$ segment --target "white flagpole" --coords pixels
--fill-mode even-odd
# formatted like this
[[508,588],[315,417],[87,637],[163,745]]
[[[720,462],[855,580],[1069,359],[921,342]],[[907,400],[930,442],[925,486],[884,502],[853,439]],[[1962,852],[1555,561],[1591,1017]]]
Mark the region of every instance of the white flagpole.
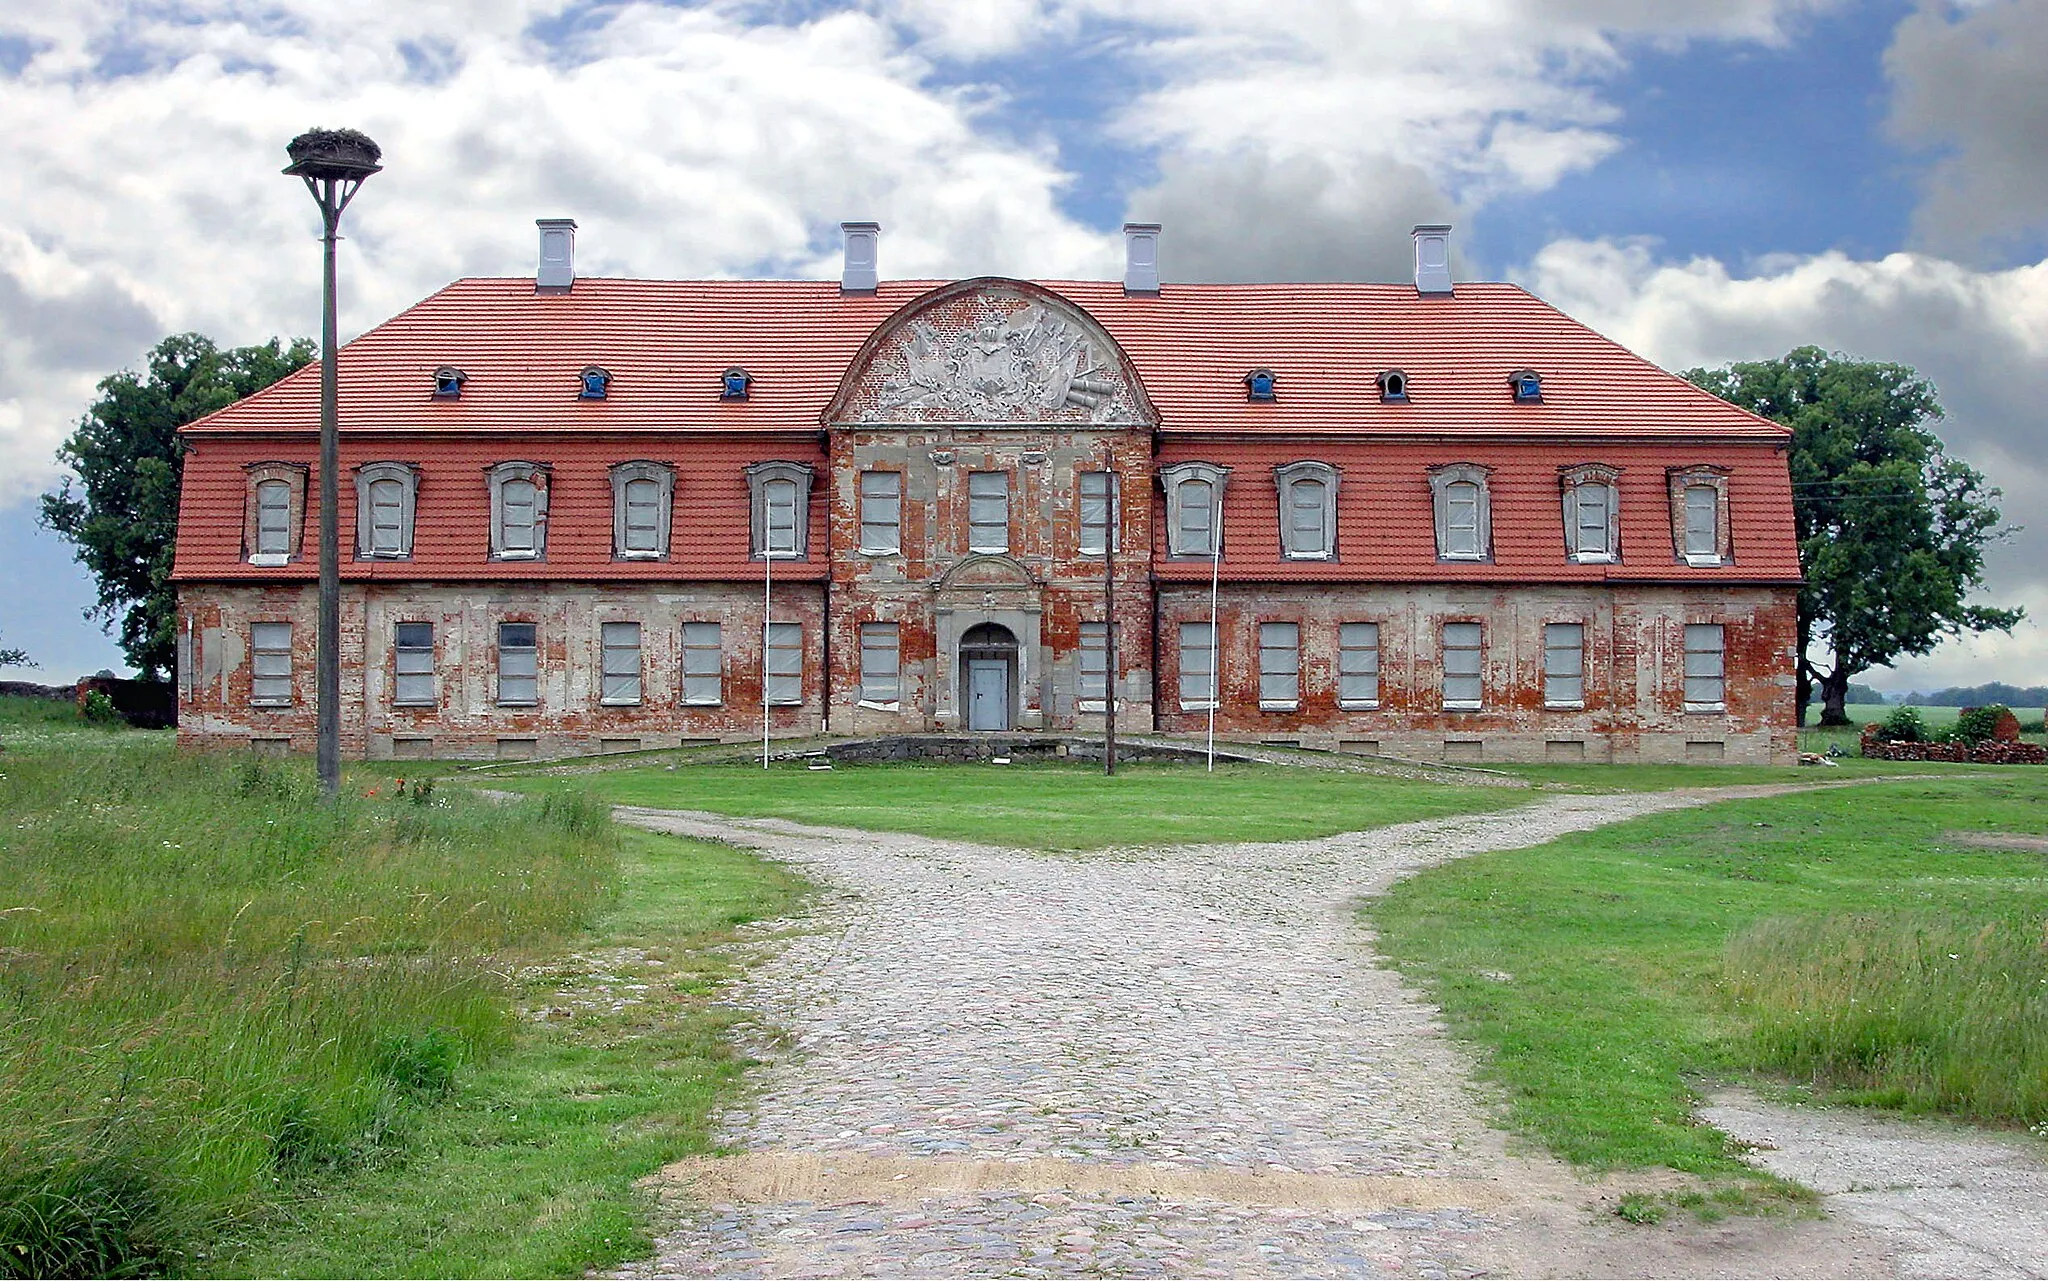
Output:
[[1207,731],[1207,772],[1213,772],[1216,711],[1220,701],[1221,649],[1218,625],[1218,588],[1222,531],[1221,489],[1219,485],[1216,491],[1212,524],[1212,572],[1210,620],[1211,628],[1211,696],[1209,701]]
[[770,644],[772,624],[772,578],[773,548],[772,517],[764,528],[764,575],[763,646],[761,660],[761,684],[763,744],[762,764],[765,771],[769,768],[770,739],[770,713],[769,686]]

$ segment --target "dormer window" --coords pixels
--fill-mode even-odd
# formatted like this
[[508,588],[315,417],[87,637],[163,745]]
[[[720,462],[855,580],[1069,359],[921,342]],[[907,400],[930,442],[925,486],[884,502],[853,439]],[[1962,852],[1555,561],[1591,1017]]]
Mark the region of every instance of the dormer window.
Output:
[[1160,478],[1167,500],[1169,554],[1176,557],[1210,557],[1219,555],[1223,496],[1230,469],[1205,462],[1184,462],[1161,468]]
[[499,463],[486,470],[491,500],[490,556],[495,560],[539,560],[545,557],[549,469],[541,464],[518,461]]
[[1568,560],[1574,563],[1611,563],[1619,561],[1618,470],[1598,463],[1560,469],[1564,539]]
[[1279,504],[1282,555],[1289,560],[1322,560],[1335,559],[1335,506],[1338,483],[1338,470],[1325,462],[1299,461],[1274,468]]
[[358,559],[405,559],[412,555],[414,509],[419,475],[417,467],[405,462],[382,461],[363,464],[356,469]]
[[601,400],[607,398],[611,375],[601,367],[589,366],[581,372],[578,398],[586,400]]
[[1714,465],[1672,470],[1668,478],[1674,546],[1678,559],[1690,567],[1720,566],[1732,561],[1727,491],[1728,471]]
[[1380,398],[1383,403],[1408,403],[1408,377],[1403,370],[1391,369],[1380,373],[1376,380],[1380,389]]
[[1276,399],[1275,388],[1277,377],[1271,369],[1254,369],[1242,379],[1247,387],[1247,400],[1255,402],[1271,402]]
[[1489,469],[1476,464],[1458,463],[1431,468],[1429,482],[1433,493],[1436,537],[1439,561],[1487,561],[1491,559],[1490,530]]
[[1528,403],[1543,403],[1541,376],[1533,370],[1523,369],[1511,374],[1509,380],[1514,402],[1519,404]]
[[460,369],[452,366],[442,366],[436,370],[434,396],[440,399],[459,399],[467,379],[466,373]]
[[751,497],[751,559],[806,560],[808,555],[809,507],[814,470],[806,464],[780,460],[754,463],[745,469]]
[[268,462],[248,465],[243,540],[244,554],[251,566],[280,568],[300,555],[307,470],[306,465],[286,462]]
[[650,460],[616,464],[611,470],[613,497],[613,556],[619,560],[659,560],[668,557],[674,472],[668,465]]
[[735,366],[725,370],[722,376],[720,399],[726,401],[745,401],[749,399],[752,376],[743,368]]

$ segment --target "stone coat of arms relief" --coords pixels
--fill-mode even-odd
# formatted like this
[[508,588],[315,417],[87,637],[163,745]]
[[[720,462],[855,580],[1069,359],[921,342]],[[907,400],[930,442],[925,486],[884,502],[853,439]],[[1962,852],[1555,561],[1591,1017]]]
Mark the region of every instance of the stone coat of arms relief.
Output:
[[1136,422],[1131,398],[1113,358],[1089,331],[1038,303],[1028,303],[1006,314],[984,314],[958,329],[936,325],[928,318],[912,322],[905,337],[877,359],[857,422],[953,421],[976,422],[1037,422],[1082,421],[1100,425]]

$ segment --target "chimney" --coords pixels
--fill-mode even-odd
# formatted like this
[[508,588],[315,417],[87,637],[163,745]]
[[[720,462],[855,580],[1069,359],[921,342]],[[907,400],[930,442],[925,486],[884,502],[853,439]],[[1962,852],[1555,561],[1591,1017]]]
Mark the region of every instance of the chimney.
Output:
[[536,280],[536,293],[569,293],[575,280],[574,252],[576,221],[568,218],[536,219],[539,230],[539,256]]
[[1454,294],[1448,262],[1451,224],[1426,224],[1413,227],[1415,284],[1419,295],[1425,296]]
[[1124,288],[1126,295],[1156,296],[1160,291],[1160,278],[1158,260],[1158,240],[1162,225],[1155,223],[1125,223],[1123,227],[1127,249]]
[[845,249],[841,293],[851,295],[872,295],[878,287],[878,246],[880,227],[876,222],[842,222]]

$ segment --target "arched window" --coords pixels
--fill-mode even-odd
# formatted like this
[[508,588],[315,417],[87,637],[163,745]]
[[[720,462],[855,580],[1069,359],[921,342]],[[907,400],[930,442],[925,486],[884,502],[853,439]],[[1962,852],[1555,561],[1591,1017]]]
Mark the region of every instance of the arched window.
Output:
[[809,497],[814,473],[808,465],[789,461],[772,461],[753,464],[746,469],[752,500],[752,559],[807,559]]
[[1186,462],[1161,468],[1160,477],[1167,498],[1169,554],[1174,556],[1209,557],[1218,554],[1220,547],[1223,496],[1230,469],[1203,462]]
[[1491,559],[1488,477],[1491,469],[1474,464],[1458,463],[1431,468],[1430,480],[1434,501],[1438,559],[1448,561],[1483,561]]
[[545,556],[549,471],[544,465],[528,462],[503,462],[489,468],[488,481],[491,491],[492,524],[491,529],[491,557],[500,560],[522,560],[539,559]]
[[357,468],[358,559],[403,559],[412,555],[414,515],[418,470],[412,464],[400,462],[375,462]]
[[1700,466],[1675,470],[1669,475],[1674,547],[1678,559],[1691,566],[1715,566],[1728,563],[1732,556],[1727,500],[1728,472],[1720,467]]
[[1564,541],[1568,559],[1576,563],[1612,563],[1620,559],[1618,505],[1618,470],[1595,463],[1560,469]]
[[1274,468],[1279,501],[1280,537],[1283,556],[1288,559],[1334,559],[1336,531],[1335,506],[1339,475],[1333,466],[1315,461],[1301,461]]
[[669,553],[673,468],[658,462],[638,461],[618,464],[612,467],[614,555],[616,559],[664,559]]
[[274,461],[249,465],[246,469],[248,481],[243,539],[244,553],[250,564],[261,567],[283,566],[300,554],[305,487],[308,470],[304,464]]

